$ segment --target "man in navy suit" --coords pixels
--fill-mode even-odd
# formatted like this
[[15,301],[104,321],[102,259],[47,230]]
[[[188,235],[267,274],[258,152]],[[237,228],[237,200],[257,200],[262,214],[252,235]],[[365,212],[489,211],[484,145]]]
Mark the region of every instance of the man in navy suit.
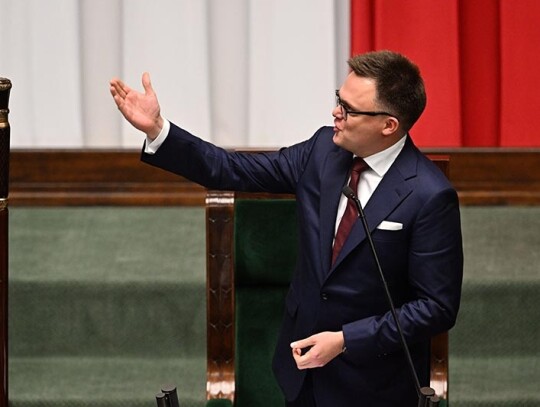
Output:
[[[336,94],[333,127],[322,127],[308,140],[272,153],[248,154],[229,152],[196,137],[163,119],[148,74],[143,75],[144,93],[136,92],[117,79],[111,80],[111,92],[118,107],[128,121],[148,136],[141,160],[188,178],[209,188],[296,194],[298,210],[299,248],[297,265],[286,300],[285,311],[273,363],[273,369],[288,406],[346,407],[351,406],[417,406],[417,394],[369,245],[361,221],[355,221],[346,235],[340,233],[342,219],[347,218],[347,200],[340,191],[351,179],[351,165],[361,158],[366,166],[359,175],[358,193],[373,239],[421,385],[429,385],[429,344],[432,336],[449,329],[454,325],[460,302],[463,262],[458,196],[440,170],[414,146],[409,131],[424,110],[426,99],[423,81],[417,67],[402,55],[387,50],[355,56],[349,61],[350,73]],[[339,241],[340,251],[333,254],[334,241]]]

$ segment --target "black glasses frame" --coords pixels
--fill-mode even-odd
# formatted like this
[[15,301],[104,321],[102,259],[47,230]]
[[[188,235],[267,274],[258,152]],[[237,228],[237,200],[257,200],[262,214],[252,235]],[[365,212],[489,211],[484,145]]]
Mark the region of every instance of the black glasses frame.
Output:
[[344,120],[347,120],[347,116],[349,115],[353,116],[360,115],[372,116],[385,115],[398,118],[396,116],[390,113],[382,111],[356,111],[352,110],[347,107],[345,102],[343,102],[339,95],[339,90],[335,90],[336,102],[336,106],[339,106],[341,108],[341,112]]

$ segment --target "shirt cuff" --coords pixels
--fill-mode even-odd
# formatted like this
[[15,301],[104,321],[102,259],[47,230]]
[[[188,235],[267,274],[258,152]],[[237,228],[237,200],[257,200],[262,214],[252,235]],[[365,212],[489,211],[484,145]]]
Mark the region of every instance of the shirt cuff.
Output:
[[167,137],[170,129],[170,123],[168,120],[164,119],[163,127],[157,137],[153,140],[148,137],[146,139],[145,147],[144,152],[151,155],[155,154]]

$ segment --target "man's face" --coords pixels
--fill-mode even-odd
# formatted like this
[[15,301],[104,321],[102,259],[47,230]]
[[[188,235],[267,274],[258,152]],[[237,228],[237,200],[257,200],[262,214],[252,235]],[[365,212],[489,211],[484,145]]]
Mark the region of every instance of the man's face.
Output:
[[[332,114],[334,117],[334,133],[333,140],[335,144],[361,157],[367,157],[384,149],[385,136],[383,134],[389,115],[383,115],[374,116],[362,115],[348,114],[346,121],[342,111],[341,106],[337,105]],[[338,92],[341,102],[346,109],[351,111],[370,112],[382,110],[375,104],[376,92],[376,85],[373,79],[358,76],[352,72],[348,76]]]

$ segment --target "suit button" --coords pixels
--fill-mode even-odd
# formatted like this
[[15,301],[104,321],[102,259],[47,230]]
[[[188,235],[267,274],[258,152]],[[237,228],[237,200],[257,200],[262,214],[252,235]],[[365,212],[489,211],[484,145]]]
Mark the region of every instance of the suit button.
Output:
[[328,298],[328,297],[327,293],[323,293],[322,292],[321,297],[323,300],[327,300]]

